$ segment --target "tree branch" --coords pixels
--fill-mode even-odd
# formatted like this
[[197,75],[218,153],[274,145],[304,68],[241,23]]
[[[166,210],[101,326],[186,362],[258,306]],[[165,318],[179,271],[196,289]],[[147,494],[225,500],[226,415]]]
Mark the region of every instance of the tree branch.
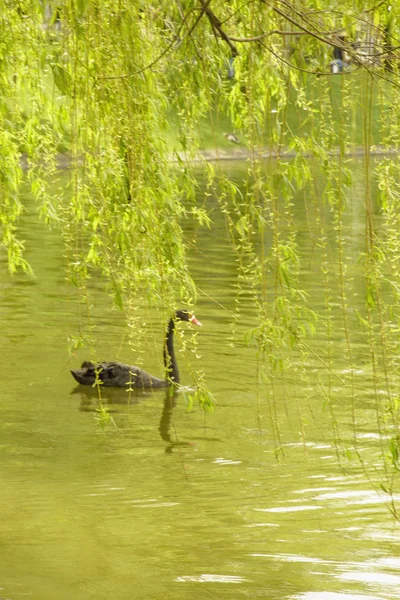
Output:
[[228,44],[231,49],[233,56],[237,56],[239,53],[236,47],[228,36],[223,30],[220,21],[212,11],[209,6],[211,2],[210,1],[206,2],[204,0],[200,0],[203,10],[207,16],[213,29],[217,31],[220,37]]
[[[317,39],[333,47],[337,47],[338,45],[336,42],[322,36],[317,33],[312,31],[304,26],[293,19],[283,11],[276,7],[273,7],[274,12],[275,12],[290,22],[303,31],[307,33]],[[262,1],[265,3],[265,0]]]
[[372,12],[381,6],[386,3],[387,0],[382,0],[381,2],[371,8],[364,11],[366,13]]
[[339,73],[332,73],[332,71],[317,71],[304,69],[293,64],[288,61],[279,55],[266,45],[262,42],[259,42],[264,48],[279,60],[291,68],[306,73],[318,76],[323,76],[342,75],[342,76],[351,74],[354,71],[343,71]]
[[[152,62],[130,74],[119,75],[113,76],[107,76],[97,77],[101,80],[120,79],[124,79],[132,77],[145,71],[152,67],[164,57],[178,40],[180,33],[188,18],[191,13],[195,9],[191,8],[188,12],[180,25],[176,34],[173,39],[167,46]],[[196,21],[196,26],[199,19],[199,17]]]
[[[257,42],[265,38],[275,34],[277,35],[288,36],[311,35],[306,31],[291,31],[273,30],[271,31],[254,37],[248,38],[238,38],[230,36],[229,35],[229,39],[234,42],[242,43],[253,42]],[[334,30],[330,32],[325,32],[324,35],[330,34],[334,35],[343,30],[341,29],[339,30]]]

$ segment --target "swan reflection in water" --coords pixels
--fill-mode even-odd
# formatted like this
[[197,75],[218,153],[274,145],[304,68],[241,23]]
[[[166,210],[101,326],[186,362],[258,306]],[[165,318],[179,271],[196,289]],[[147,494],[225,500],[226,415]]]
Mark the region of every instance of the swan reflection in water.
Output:
[[189,442],[179,441],[176,432],[174,432],[175,441],[172,440],[170,431],[172,412],[176,405],[178,393],[176,389],[169,388],[165,393],[163,409],[161,416],[159,427],[159,431],[161,438],[169,444],[165,449],[165,453],[172,453],[173,449],[177,447],[188,446],[193,446],[194,442]]
[[[179,441],[176,432],[171,433],[171,424],[173,412],[180,394],[178,390],[171,387],[165,389],[163,407],[159,424],[158,430],[161,437],[168,445],[165,449],[165,453],[172,453],[175,448],[189,446],[193,446],[194,442],[184,441]],[[141,390],[134,390],[128,394],[125,390],[114,388],[105,388],[101,387],[101,397],[102,401],[107,407],[107,413],[111,414],[127,415],[126,407],[140,404],[142,400],[146,400],[154,396],[156,392]],[[97,389],[95,388],[78,385],[72,390],[71,395],[76,395],[80,396],[80,403],[79,410],[85,412],[96,412],[99,408],[99,395]]]

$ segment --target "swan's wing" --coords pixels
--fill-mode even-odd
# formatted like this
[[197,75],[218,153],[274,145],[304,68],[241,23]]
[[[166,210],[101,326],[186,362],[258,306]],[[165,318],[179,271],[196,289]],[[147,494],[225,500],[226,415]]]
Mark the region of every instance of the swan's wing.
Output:
[[121,387],[146,388],[153,388],[166,387],[167,385],[167,381],[154,377],[145,371],[136,366],[122,363],[110,362],[110,363],[101,363],[102,370],[100,374],[100,378],[105,386]]

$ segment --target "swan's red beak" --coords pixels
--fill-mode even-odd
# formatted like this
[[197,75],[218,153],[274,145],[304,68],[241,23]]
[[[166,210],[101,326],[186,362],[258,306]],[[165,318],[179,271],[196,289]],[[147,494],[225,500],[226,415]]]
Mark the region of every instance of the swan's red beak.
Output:
[[196,319],[197,318],[193,315],[192,315],[189,320],[189,321],[195,325],[200,326],[202,326],[202,323]]

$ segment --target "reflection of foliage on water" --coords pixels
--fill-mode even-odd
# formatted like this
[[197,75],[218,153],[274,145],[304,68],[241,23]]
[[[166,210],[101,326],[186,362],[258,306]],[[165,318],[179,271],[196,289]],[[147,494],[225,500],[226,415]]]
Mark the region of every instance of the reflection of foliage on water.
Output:
[[[296,429],[305,440],[312,396],[319,392],[328,410],[335,435],[337,454],[342,463],[352,448],[369,474],[373,471],[363,458],[358,411],[360,394],[375,407],[383,488],[392,493],[398,468],[399,389],[400,211],[400,168],[398,156],[383,156],[371,165],[371,146],[379,141],[386,150],[399,148],[400,136],[398,90],[398,19],[383,1],[370,9],[342,0],[321,11],[318,0],[310,0],[303,7],[284,1],[282,5],[219,1],[194,3],[66,1],[57,4],[57,19],[43,13],[46,4],[55,10],[55,2],[10,3],[2,16],[2,51],[0,152],[0,246],[6,250],[9,270],[31,272],[15,227],[23,211],[19,191],[22,182],[21,151],[26,155],[28,179],[43,219],[60,227],[66,246],[67,273],[81,300],[80,329],[70,334],[71,352],[86,344],[97,360],[92,285],[100,281],[125,315],[129,338],[141,365],[151,349],[146,333],[150,315],[143,306],[160,308],[164,327],[174,308],[195,304],[198,293],[187,264],[187,246],[195,246],[197,232],[185,239],[183,228],[213,227],[207,200],[214,195],[225,220],[237,266],[237,299],[233,328],[240,328],[245,307],[251,304],[254,318],[244,335],[247,344],[255,348],[258,364],[258,409],[260,421],[266,407],[278,456],[283,452],[279,414],[287,378],[294,380],[297,393]],[[198,202],[193,169],[176,149],[194,158],[205,115],[220,116],[242,135],[247,151],[247,173],[241,188],[215,164],[207,164],[207,193]],[[186,338],[178,331],[183,355],[189,363],[199,390],[187,397],[207,409],[214,405],[203,374],[197,370],[197,337]],[[354,140],[362,145],[365,206],[354,206],[348,156]],[[306,237],[314,250],[312,272],[324,288],[324,305],[315,307],[304,272],[299,239]],[[57,154],[62,149],[70,155],[71,169],[69,195],[54,194]],[[353,439],[342,440],[338,407],[342,397],[351,398]],[[329,67],[333,47],[348,53],[352,71],[331,77]],[[358,356],[356,322],[368,339],[369,357]],[[296,221],[296,209],[301,200],[307,212],[308,226],[304,231]],[[363,211],[365,230],[352,231],[351,211]],[[376,215],[371,178],[374,170],[377,177],[380,214]],[[359,367],[367,372],[362,386],[354,376]],[[100,404],[99,423],[107,423],[108,413]],[[354,281],[362,279],[363,300],[359,299]],[[260,159],[259,148],[267,149],[265,161]],[[314,345],[315,338],[324,339],[324,347]],[[295,155],[285,159],[286,149]]]

